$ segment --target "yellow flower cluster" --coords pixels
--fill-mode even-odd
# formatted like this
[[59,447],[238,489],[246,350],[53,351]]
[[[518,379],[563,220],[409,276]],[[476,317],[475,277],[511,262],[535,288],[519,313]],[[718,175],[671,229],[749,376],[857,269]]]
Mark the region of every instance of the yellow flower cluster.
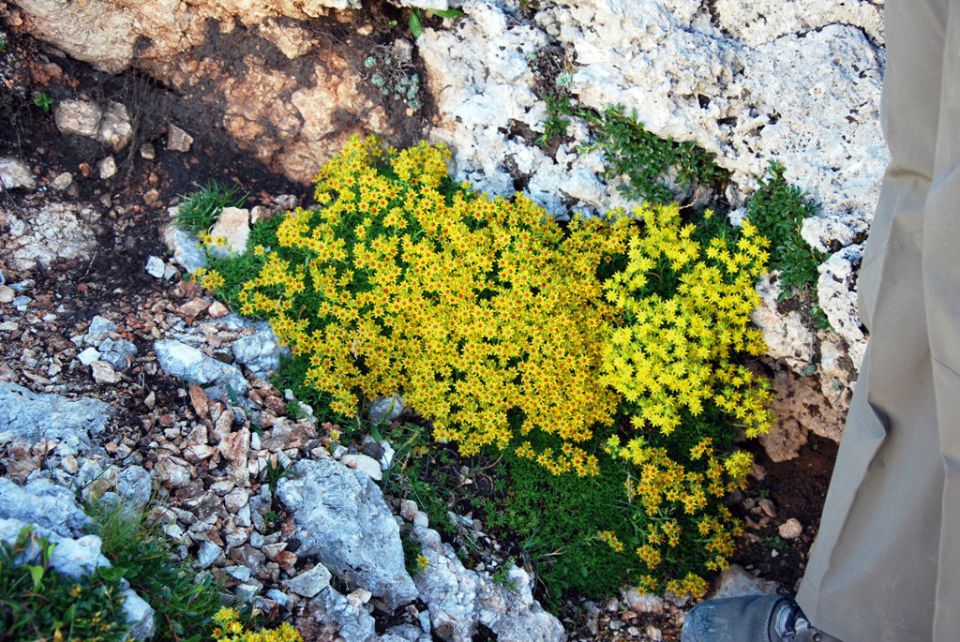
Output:
[[275,629],[263,629],[256,631],[248,631],[239,620],[240,616],[237,610],[225,607],[217,612],[213,619],[216,626],[213,632],[214,642],[304,642],[300,633],[289,624],[285,623]]
[[[771,421],[769,384],[736,360],[766,352],[762,337],[749,318],[759,302],[754,283],[766,270],[768,242],[747,219],[734,240],[719,233],[699,240],[696,225],[684,223],[678,205],[644,206],[634,212],[644,222],[645,234],[629,238],[626,268],[605,282],[605,298],[625,315],[622,325],[612,330],[604,349],[602,380],[623,395],[634,412],[632,427],[636,434],[622,443],[620,436],[611,436],[605,444],[607,452],[634,465],[636,474],[625,482],[628,499],[647,517],[646,533],[636,553],[650,573],[643,582],[649,590],[657,585],[655,574],[671,548],[696,546],[705,571],[725,569],[741,527],[720,502],[727,493],[744,488],[753,462],[750,454],[742,451],[724,452],[709,435],[671,457],[667,446],[684,438],[685,423],[712,410],[753,438],[768,431]],[[666,583],[666,590],[699,596],[707,589],[704,579],[694,572]]]
[[[763,355],[766,349],[761,333],[750,323],[750,315],[760,302],[754,284],[766,270],[768,242],[747,219],[733,248],[722,237],[711,238],[705,248],[694,237],[695,225],[682,223],[678,204],[639,207],[634,213],[645,221],[645,234],[630,238],[627,267],[604,283],[606,298],[626,314],[628,322],[614,331],[604,350],[603,380],[636,406],[635,428],[653,427],[667,436],[681,425],[683,409],[698,417],[708,401],[731,413],[751,438],[768,430],[772,418],[767,406],[771,396],[765,382],[747,369],[730,362],[739,355]],[[650,281],[652,272],[662,264],[679,281],[672,296],[664,297]]]
[[332,397],[331,409],[352,415],[362,400],[401,392],[409,405],[433,421],[435,438],[458,443],[466,456],[489,444],[505,449],[514,438],[537,430],[560,436],[565,446],[556,452],[530,453],[553,473],[597,474],[596,458],[577,445],[591,438],[594,424],[611,424],[618,397],[599,377],[603,337],[616,312],[603,301],[598,266],[626,250],[630,221],[574,220],[565,232],[537,205],[520,195],[511,200],[487,198],[449,180],[446,163],[450,153],[443,147],[423,144],[401,151],[383,148],[374,138],[354,139],[320,171],[316,185],[317,210],[296,209],[277,228],[278,252],[270,252],[258,276],[242,286],[239,296],[242,311],[268,317],[277,335],[296,354],[309,358],[308,384]]
[[[747,220],[738,232],[718,227],[708,211],[704,228],[685,221],[678,205],[642,205],[631,218],[617,211],[604,218],[575,219],[564,229],[527,198],[489,198],[449,179],[447,148],[422,144],[403,150],[391,149],[371,137],[352,139],[341,153],[323,166],[316,180],[317,209],[296,209],[285,216],[276,231],[277,247],[254,246],[259,273],[239,287],[240,312],[267,317],[280,340],[309,365],[305,382],[328,396],[333,411],[352,416],[365,400],[401,393],[409,405],[433,422],[435,439],[457,443],[465,456],[488,445],[509,449],[556,475],[572,473],[583,477],[600,474],[598,458],[584,447],[599,427],[610,434],[619,405],[631,413],[631,424],[605,442],[605,452],[631,464],[624,488],[643,537],[599,530],[597,539],[618,553],[633,548],[643,566],[642,587],[702,595],[707,583],[688,567],[706,571],[725,569],[740,527],[720,501],[727,493],[742,488],[753,463],[749,453],[734,450],[713,417],[754,438],[771,425],[769,385],[741,362],[766,350],[760,332],[750,325],[750,314],[760,301],[753,284],[766,269],[768,243]],[[207,288],[223,287],[223,276],[213,271],[196,275]],[[534,448],[535,430],[559,438],[553,447]],[[604,282],[598,275],[615,265],[625,266]]]

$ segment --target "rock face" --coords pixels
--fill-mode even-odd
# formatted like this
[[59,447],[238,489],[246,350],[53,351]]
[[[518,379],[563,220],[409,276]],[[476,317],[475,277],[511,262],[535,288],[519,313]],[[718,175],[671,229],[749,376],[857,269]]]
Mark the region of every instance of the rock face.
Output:
[[73,259],[86,256],[95,245],[96,239],[89,225],[98,215],[90,208],[82,208],[78,205],[62,203],[49,203],[37,209],[25,209],[23,218],[18,217],[13,211],[0,210],[0,226],[8,226],[10,234],[0,241],[5,254],[16,269],[27,270],[35,268],[37,260],[47,265],[57,259]]
[[450,545],[443,543],[437,531],[421,526],[414,526],[413,536],[421,545],[422,553],[428,560],[428,566],[414,577],[421,598],[428,606],[434,633],[447,642],[469,642],[476,633],[479,624],[486,626],[503,642],[520,642],[531,640],[546,642],[562,641],[566,638],[562,625],[554,616],[544,611],[532,596],[532,578],[519,567],[510,568],[505,584],[496,584],[490,577],[465,568]]
[[87,398],[72,400],[52,394],[37,394],[16,384],[0,381],[0,443],[16,440],[31,444],[46,439],[63,442],[78,450],[88,450],[93,444],[95,438],[102,434],[112,413],[112,406],[101,401]]
[[[109,561],[101,554],[101,539],[94,535],[84,535],[83,530],[90,522],[75,500],[72,492],[47,480],[37,480],[21,487],[6,478],[0,478],[0,541],[13,544],[26,527],[55,544],[49,565],[57,572],[71,578],[80,578],[103,566],[110,566]],[[152,637],[155,630],[154,610],[130,588],[124,591],[124,611],[131,628],[130,635],[132,639],[142,640]],[[34,563],[33,559],[23,559],[22,563]],[[33,555],[40,555],[39,549],[33,549]]]
[[276,495],[293,517],[297,527],[296,537],[300,541],[299,556],[316,555],[324,565],[350,586],[366,589],[384,601],[388,608],[392,609],[417,599],[417,589],[406,571],[398,526],[384,502],[382,492],[367,475],[349,469],[332,459],[302,460],[293,467],[291,477],[279,480]]
[[[253,152],[256,157],[295,180],[309,182],[324,161],[339,149],[350,134],[370,132],[392,135],[395,123],[408,119],[401,108],[393,117],[367,95],[375,89],[362,74],[362,61],[378,44],[377,38],[347,28],[355,42],[346,44],[317,27],[318,20],[335,29],[352,19],[363,21],[363,12],[340,14],[330,10],[361,9],[360,0],[251,0],[171,2],[148,2],[97,0],[63,6],[43,0],[26,0],[18,3],[27,29],[34,35],[60,48],[72,56],[114,74],[136,66],[184,95],[205,103],[222,115],[222,125],[238,145]],[[446,9],[447,0],[414,0],[397,4]],[[172,135],[170,149],[188,150],[185,138]],[[90,116],[81,135],[97,137]],[[196,133],[197,129],[186,121],[174,127]]]

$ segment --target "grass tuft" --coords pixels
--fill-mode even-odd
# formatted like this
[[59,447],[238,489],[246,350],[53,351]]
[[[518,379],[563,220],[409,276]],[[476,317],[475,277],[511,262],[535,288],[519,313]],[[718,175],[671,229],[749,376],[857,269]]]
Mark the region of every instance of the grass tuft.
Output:
[[198,575],[199,569],[191,562],[180,563],[174,560],[172,552],[163,535],[143,514],[132,514],[121,506],[95,504],[86,508],[94,521],[93,532],[102,539],[102,552],[130,584],[132,588],[154,608],[157,632],[154,638],[155,642],[199,642],[208,638],[213,630],[213,617],[221,606],[220,588],[209,574]]
[[176,220],[176,225],[182,229],[195,233],[205,231],[215,223],[220,213],[224,207],[242,207],[247,200],[234,186],[229,186],[213,181],[198,187],[197,191],[187,196],[178,209]]

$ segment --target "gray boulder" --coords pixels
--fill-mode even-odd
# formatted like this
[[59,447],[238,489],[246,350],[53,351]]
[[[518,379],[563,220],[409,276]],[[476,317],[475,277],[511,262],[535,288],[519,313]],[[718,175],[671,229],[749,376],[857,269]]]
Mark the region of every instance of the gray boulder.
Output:
[[244,394],[248,388],[248,383],[237,366],[224,363],[206,355],[199,350],[180,341],[169,339],[155,341],[154,347],[160,366],[166,373],[194,384],[208,386],[231,387],[238,396]]
[[542,642],[561,642],[567,638],[558,618],[545,611],[532,595],[532,579],[524,570],[514,566],[508,570],[507,582],[495,583],[489,575],[464,568],[450,545],[442,542],[439,533],[426,527],[416,526],[412,535],[421,545],[422,553],[428,560],[428,566],[414,578],[421,599],[427,604],[434,633],[447,642],[469,642],[476,633],[479,623],[491,630],[501,642],[525,642],[531,640]]
[[100,359],[109,363],[115,368],[119,370],[123,370],[130,366],[134,357],[137,355],[137,349],[134,343],[128,340],[107,338],[99,345]]
[[307,604],[307,609],[315,620],[326,628],[334,628],[327,633],[336,633],[337,639],[341,639],[347,642],[378,642],[374,619],[366,610],[352,602],[332,588],[328,587]]
[[293,468],[291,477],[281,479],[277,487],[277,496],[293,517],[297,527],[295,537],[300,541],[299,556],[316,555],[326,567],[350,586],[362,588],[381,598],[390,610],[417,599],[417,589],[406,570],[398,525],[386,505],[381,491],[365,473],[352,470],[331,459],[301,460]]
[[72,400],[53,394],[36,393],[16,384],[0,381],[0,443],[16,440],[32,444],[44,439],[48,439],[63,442],[78,450],[89,450],[92,446],[91,438],[102,434],[113,411],[109,404],[90,398]]
[[[90,522],[76,501],[72,492],[45,479],[35,480],[23,486],[19,486],[8,479],[0,478],[0,541],[12,546],[28,528],[54,545],[49,562],[52,569],[63,576],[76,579],[87,575],[100,567],[109,567],[110,563],[101,551],[102,542],[98,536],[83,534]],[[152,637],[155,631],[154,610],[127,585],[124,590],[124,610],[131,628],[129,636],[133,639],[143,640]],[[36,563],[42,552],[34,543],[21,553],[18,562],[25,564]]]
[[207,265],[206,253],[193,235],[186,231],[178,228],[171,224],[166,229],[164,236],[165,243],[172,254],[174,261],[183,267],[189,274]]
[[258,329],[255,333],[241,337],[232,343],[231,347],[233,355],[237,362],[244,364],[259,377],[264,377],[270,372],[277,370],[280,364],[280,357],[285,351],[279,344],[276,336],[267,323],[257,324]]
[[46,479],[36,479],[23,486],[17,484],[6,478],[0,478],[0,517],[34,524],[65,537],[81,533],[91,524],[91,520],[78,505],[71,491]]

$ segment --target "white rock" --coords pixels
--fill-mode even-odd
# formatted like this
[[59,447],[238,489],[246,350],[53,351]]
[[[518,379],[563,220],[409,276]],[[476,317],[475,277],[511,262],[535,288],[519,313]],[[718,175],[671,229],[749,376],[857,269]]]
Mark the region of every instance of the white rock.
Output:
[[313,569],[304,572],[286,581],[286,586],[289,591],[293,593],[304,597],[311,598],[318,594],[322,590],[328,586],[332,576],[329,570],[321,564],[317,564]]
[[0,304],[4,304],[12,302],[15,297],[15,291],[8,286],[4,285],[0,285]]
[[373,458],[360,453],[348,454],[342,456],[341,462],[345,465],[356,470],[361,471],[376,481],[382,480],[382,470],[380,464]]
[[23,220],[11,211],[0,211],[0,225],[5,223],[9,229],[6,248],[8,261],[12,261],[13,267],[22,270],[36,269],[36,260],[46,265],[59,258],[72,259],[84,257],[96,246],[96,238],[90,227],[90,222],[99,216],[94,209],[66,203],[49,203],[39,208],[24,208],[27,216]]
[[155,256],[149,256],[145,268],[147,273],[155,278],[160,278],[164,277],[165,267],[163,260]]
[[782,315],[778,309],[778,301],[781,291],[776,274],[764,276],[756,286],[762,300],[761,305],[751,314],[751,319],[762,331],[764,340],[768,348],[767,354],[775,359],[782,359],[795,371],[799,372],[812,363],[815,357],[815,337],[812,331],[806,327],[799,312],[791,311]]
[[98,134],[102,113],[100,108],[92,102],[72,99],[59,101],[54,109],[54,119],[59,130],[65,134],[94,138]]
[[51,184],[52,188],[58,191],[65,191],[73,184],[73,175],[69,172],[64,172],[55,177]]
[[0,191],[2,191],[4,187],[9,190],[20,188],[31,190],[36,189],[36,181],[28,165],[18,159],[6,157],[7,158],[0,158],[0,180],[2,184]]
[[120,377],[109,363],[102,361],[94,361],[91,365],[93,379],[98,383],[109,384],[114,384],[120,382]]
[[203,541],[198,552],[198,563],[200,567],[206,569],[213,565],[219,557],[222,551],[218,546],[208,541]]
[[846,340],[850,358],[858,371],[862,362],[866,347],[867,340],[862,330],[857,308],[857,285],[856,280],[863,253],[863,244],[856,244],[843,249],[829,257],[818,269],[820,274],[817,286],[818,300],[833,329]]
[[[225,249],[227,253],[239,254],[245,251],[250,231],[250,215],[249,210],[232,207],[224,207],[217,222],[210,231],[212,238],[223,237],[226,242]],[[212,252],[217,253],[218,248],[211,248]]]
[[777,588],[776,583],[762,580],[749,573],[736,564],[731,564],[720,576],[718,589],[711,599],[723,599],[743,596],[773,594]]
[[82,351],[77,357],[81,364],[85,366],[89,366],[100,358],[100,352],[95,348],[91,346]]
[[168,125],[167,148],[173,151],[182,152],[189,152],[193,143],[193,138],[187,132],[176,125],[172,123]]
[[114,152],[119,152],[125,148],[132,139],[133,129],[127,109],[122,103],[112,101],[108,103],[98,127],[97,139],[112,148]]
[[101,179],[105,180],[114,176],[117,172],[117,166],[114,158],[112,155],[105,158],[98,163],[99,173]]
[[790,518],[783,523],[779,525],[778,530],[779,534],[783,539],[790,540],[796,539],[802,534],[803,530],[802,524],[795,518]]

